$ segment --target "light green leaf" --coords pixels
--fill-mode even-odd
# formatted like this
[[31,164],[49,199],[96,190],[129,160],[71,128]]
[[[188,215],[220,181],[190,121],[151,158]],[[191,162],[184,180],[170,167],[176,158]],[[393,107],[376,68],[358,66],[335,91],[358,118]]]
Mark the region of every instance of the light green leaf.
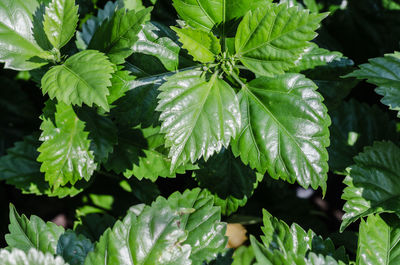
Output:
[[82,235],[78,235],[73,231],[69,230],[60,236],[57,246],[57,255],[63,257],[66,262],[70,265],[83,265],[86,257],[89,252],[93,251],[93,245],[89,239]]
[[248,12],[239,25],[235,40],[236,56],[246,67],[258,74],[266,76],[272,76],[278,74],[282,74],[286,71],[296,66],[295,62],[299,60],[305,49],[310,46],[309,41],[316,37],[315,29],[317,31],[320,21],[328,14],[311,14],[306,10],[301,10],[297,7],[289,7],[285,4],[267,4],[253,11]]
[[217,37],[215,37],[213,33],[189,28],[181,28],[172,27],[179,37],[179,41],[184,45],[182,47],[187,50],[189,54],[193,56],[194,60],[204,63],[214,62],[217,55],[221,53],[221,46],[219,41]]
[[112,230],[107,230],[96,245],[94,252],[89,253],[88,257],[86,258],[85,265],[112,265],[116,264],[137,265],[191,265],[189,258],[191,250],[190,246],[182,243],[185,239],[185,233],[179,224],[180,218],[179,213],[172,209],[166,200],[158,200],[150,206],[145,206],[138,216],[130,211],[121,223],[119,220],[114,226]]
[[118,4],[122,6],[128,10],[134,10],[138,11],[143,9],[145,8],[142,2],[142,0],[118,0]]
[[252,247],[240,246],[242,247],[237,248],[234,253],[233,256],[233,261],[232,265],[251,265],[253,264],[255,260],[254,251]]
[[145,20],[152,8],[148,8],[146,9],[135,12],[135,10],[127,11],[124,9],[117,10],[111,19],[106,19],[97,30],[90,42],[87,48],[98,50],[107,54],[111,61],[116,64],[120,64],[124,63],[125,59],[133,53],[132,46],[138,39],[137,35],[141,29],[141,25]]
[[371,83],[378,86],[374,91],[383,97],[381,102],[386,105],[393,110],[398,111],[398,117],[400,117],[400,53],[397,52],[393,54],[386,54],[385,57],[370,59],[368,64],[359,65],[360,69],[355,71],[345,77],[355,77],[359,79],[367,79],[367,82]]
[[227,239],[225,236],[227,224],[220,222],[221,214],[219,207],[213,206],[213,197],[208,194],[208,193],[197,188],[193,190],[186,190],[183,194],[176,192],[168,198],[168,202],[172,209],[179,212],[183,209],[192,209],[190,214],[182,214],[180,222],[180,227],[186,231],[187,239],[182,243],[189,244],[192,248],[190,257],[193,265],[199,265],[203,264],[203,261],[210,261],[216,258],[218,254],[223,252],[227,244]]
[[304,51],[301,55],[299,59],[295,61],[295,66],[287,70],[290,72],[300,72],[305,70],[312,69],[318,66],[322,66],[332,62],[340,59],[343,55],[339,52],[332,52],[328,50],[318,47],[318,45],[311,43]]
[[258,170],[262,174],[268,171],[269,175],[276,179],[281,178],[291,183],[296,181],[305,188],[312,187],[316,189],[320,186],[325,193],[328,167],[328,155],[326,148],[329,144],[329,130],[330,120],[326,108],[322,103],[322,97],[315,91],[317,87],[312,81],[299,74],[286,74],[273,78],[259,78],[254,80],[241,90],[239,94],[242,122],[242,130],[238,137],[232,142],[232,149],[234,154],[241,157],[243,162]]
[[43,143],[38,150],[40,154],[37,160],[42,163],[41,171],[45,173],[45,178],[51,186],[58,187],[66,184],[69,182],[72,184],[83,178],[88,181],[96,168],[93,152],[89,150],[90,142],[88,139],[88,132],[84,131],[85,123],[79,120],[72,107],[63,103],[57,103],[54,121],[45,115],[41,126],[42,134],[40,139]]
[[109,111],[109,106],[107,100],[107,96],[109,92],[107,88],[111,85],[111,75],[114,71],[113,66],[108,60],[106,56],[98,51],[91,50],[87,50],[78,53],[67,59],[64,64],[53,67],[42,77],[42,89],[44,94],[48,93],[51,99],[55,98],[59,101],[65,102],[67,104],[71,104],[81,106],[83,102],[89,106],[95,104],[103,108],[104,110]]
[[51,59],[52,55],[49,53],[42,50],[34,38],[32,30],[33,26],[32,19],[33,14],[39,6],[39,3],[35,0],[2,0],[0,3],[0,62],[5,63],[5,68],[22,71],[32,70],[40,67],[48,63],[43,59]]
[[206,160],[214,153],[219,151],[223,146],[227,147],[231,139],[235,137],[240,127],[240,113],[238,101],[234,90],[215,73],[209,80],[201,76],[202,72],[195,70],[180,72],[169,78],[167,82],[160,87],[159,103],[157,110],[162,112],[160,118],[163,121],[161,129],[161,133],[166,133],[166,146],[171,147],[169,156],[172,160],[171,169],[185,163],[190,160],[193,164],[198,159],[202,157]]
[[77,185],[71,186],[60,187],[57,189],[50,188],[49,184],[45,180],[45,176],[40,170],[40,163],[37,162],[38,154],[37,149],[40,145],[39,136],[35,134],[25,137],[23,141],[16,142],[14,147],[7,150],[7,155],[2,156],[0,159],[0,180],[5,180],[7,184],[12,185],[21,190],[25,194],[31,194],[42,195],[44,194],[50,197],[57,197],[62,198],[68,196],[74,196],[82,192],[85,186],[78,182]]
[[338,108],[330,112],[332,123],[330,130],[331,136],[331,145],[328,149],[329,153],[329,163],[331,171],[344,171],[349,166],[353,164],[353,157],[362,151],[365,146],[372,145],[374,141],[383,140],[388,140],[397,141],[400,135],[396,131],[396,125],[394,121],[390,120],[389,115],[376,106],[370,106],[353,99],[347,102],[345,100]]
[[330,256],[328,256],[318,255],[314,253],[310,253],[310,254],[306,263],[308,265],[345,265],[345,263],[336,261],[335,259]]
[[399,242],[400,234],[400,220],[396,217],[392,216],[384,219],[378,215],[372,215],[368,217],[367,221],[361,220],[359,235],[356,263],[357,265],[370,264],[381,264],[392,265],[399,264],[400,260],[400,246]]
[[45,254],[34,249],[31,249],[27,254],[22,251],[14,248],[11,252],[4,250],[0,250],[0,259],[2,265],[69,265],[60,257],[55,257],[48,253]]
[[204,0],[174,0],[173,4],[179,15],[182,18],[191,26],[195,28],[210,31],[217,25],[234,19],[239,18],[246,14],[247,11],[256,9],[258,7],[271,2],[271,0],[254,0],[250,1],[246,0],[218,0],[214,1]]
[[24,215],[20,216],[17,212],[14,206],[10,204],[10,217],[9,232],[11,232],[4,237],[9,247],[20,249],[27,253],[32,248],[45,253],[56,254],[57,244],[59,238],[64,232],[64,228],[51,222],[45,223],[42,219],[33,215],[30,220]]
[[53,0],[50,4],[46,9],[44,19],[43,26],[49,41],[57,49],[59,49],[66,45],[70,39],[74,36],[75,30],[79,19],[78,14],[78,6],[76,5],[74,0]]
[[342,232],[347,226],[361,217],[367,216],[374,213],[389,212],[398,212],[400,208],[400,148],[391,142],[375,142],[372,147],[366,147],[363,152],[354,158],[355,165],[351,166],[348,170],[347,176],[344,181],[347,186],[344,190],[342,197],[346,202],[343,208],[345,212],[341,226]]
[[110,105],[119,99],[122,98],[129,89],[130,83],[130,81],[134,80],[136,78],[133,76],[131,76],[129,71],[122,70],[123,66],[119,66],[117,71],[112,74],[111,84],[112,83],[111,87],[109,87],[109,91],[110,93],[107,97],[108,102]]

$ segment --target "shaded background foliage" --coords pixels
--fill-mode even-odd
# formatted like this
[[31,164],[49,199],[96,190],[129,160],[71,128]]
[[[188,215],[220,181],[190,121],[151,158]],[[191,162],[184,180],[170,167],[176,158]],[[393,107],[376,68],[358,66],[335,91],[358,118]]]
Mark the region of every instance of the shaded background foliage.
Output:
[[[0,216],[0,247],[5,246],[4,237],[9,222],[7,214],[9,201],[13,203],[19,211],[27,215],[35,214],[46,220],[51,220],[60,215],[65,215],[68,221],[67,226],[72,227],[76,216],[84,216],[88,211],[117,218],[122,216],[130,206],[139,203],[149,203],[160,194],[166,197],[175,191],[180,191],[200,185],[223,198],[228,198],[227,186],[207,185],[208,181],[194,178],[191,174],[179,175],[174,179],[159,178],[155,183],[146,180],[140,181],[133,179],[123,180],[100,170],[95,176],[87,189],[76,197],[61,199],[24,195],[14,187],[0,182],[0,211],[5,214]],[[225,221],[243,223],[251,234],[256,235],[260,233],[261,214],[260,209],[265,208],[274,216],[288,223],[296,222],[305,229],[311,228],[324,237],[330,236],[337,245],[345,245],[349,253],[356,253],[356,236],[352,229],[357,232],[358,224],[352,226],[342,234],[338,234],[342,212],[343,202],[340,198],[345,186],[342,182],[344,177],[339,173],[345,169],[339,166],[342,158],[332,149],[330,153],[330,162],[331,170],[329,174],[326,197],[322,199],[320,191],[309,193],[304,199],[300,187],[265,177],[252,196],[248,193],[240,194],[240,190],[228,190],[241,200],[245,196],[249,197],[247,204],[232,215],[225,217]],[[377,57],[399,49],[400,37],[400,2],[396,0],[354,0],[348,1],[323,0],[317,1],[319,10],[332,12],[324,21],[316,41],[320,47],[341,52],[357,65],[366,62],[370,58]],[[333,123],[330,129],[332,148],[347,140],[346,133],[357,132],[361,135],[370,128],[369,137],[358,137],[352,147],[345,150],[347,159],[362,151],[362,146],[371,145],[374,140],[391,139],[398,139],[398,136],[374,131],[376,127],[382,127],[378,120],[394,120],[395,114],[378,104],[380,97],[372,91],[374,87],[365,82],[343,81],[338,77],[351,71],[353,68],[350,62],[347,68],[317,68],[306,74],[316,81],[325,98]],[[45,98],[36,86],[34,72],[29,80],[27,74],[6,70],[1,67],[0,74],[0,156],[17,141],[38,129],[41,122],[39,116],[44,106]],[[169,0],[156,1],[151,20],[161,22],[167,25],[175,25],[177,15]],[[106,1],[100,0],[76,0],[80,7],[81,18],[85,21],[97,13],[97,9],[105,7]],[[205,167],[212,172],[214,166],[218,171],[218,159],[227,160],[232,158],[216,157],[206,163]],[[354,115],[345,118],[340,109],[354,109]],[[257,182],[256,176],[251,176],[250,181],[243,186],[250,187]],[[366,116],[373,112],[372,121],[367,123]],[[143,2],[147,7],[155,2],[147,0]],[[224,172],[227,177],[238,172]],[[245,167],[238,171],[248,174]],[[394,121],[389,126],[396,127]],[[114,218],[109,217],[110,224]]]

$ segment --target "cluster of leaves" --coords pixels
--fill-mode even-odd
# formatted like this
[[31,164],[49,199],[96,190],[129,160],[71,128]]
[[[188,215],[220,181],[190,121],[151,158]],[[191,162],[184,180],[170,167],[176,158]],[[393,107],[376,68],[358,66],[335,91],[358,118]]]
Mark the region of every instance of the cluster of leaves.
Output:
[[[322,194],[326,194],[328,171],[345,175],[343,198],[346,202],[341,230],[361,218],[356,264],[396,264],[398,258],[399,194],[400,151],[395,123],[383,110],[353,100],[342,101],[361,78],[377,86],[376,93],[383,96],[382,103],[400,115],[400,53],[374,59],[353,72],[353,62],[340,53],[319,47],[320,39],[314,40],[327,10],[338,13],[342,5],[316,1],[228,0],[173,0],[173,6],[180,18],[170,27],[151,19],[154,13],[160,13],[161,1],[122,0],[108,3],[94,16],[84,16],[84,5],[73,0],[3,0],[0,4],[0,60],[6,68],[27,73],[40,88],[46,100],[40,119],[40,131],[29,132],[0,158],[0,179],[28,194],[62,198],[77,196],[105,175],[117,180],[124,190],[135,190],[135,196],[147,204],[133,205],[121,221],[96,217],[89,222],[77,223],[74,230],[68,230],[34,216],[29,219],[10,206],[9,233],[6,237],[8,247],[0,252],[0,264],[200,264],[351,264],[344,247],[336,249],[332,241],[321,237],[294,224],[290,227],[264,210],[261,242],[252,236],[250,246],[226,252],[225,223],[221,222],[221,214],[229,216],[245,205],[265,176],[317,190],[321,186]],[[166,199],[148,191],[140,194],[141,184],[150,186],[160,178],[175,178],[177,174],[192,175],[199,188],[174,193]],[[90,197],[105,210],[107,197]],[[396,2],[383,1],[385,8],[397,10]],[[77,209],[79,218],[97,209]]]

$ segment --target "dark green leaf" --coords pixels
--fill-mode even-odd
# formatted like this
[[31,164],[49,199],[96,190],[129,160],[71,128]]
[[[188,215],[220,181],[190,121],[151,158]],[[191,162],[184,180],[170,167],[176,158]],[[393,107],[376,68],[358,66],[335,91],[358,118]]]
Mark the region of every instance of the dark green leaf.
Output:
[[398,212],[400,209],[399,196],[400,198],[400,148],[391,142],[375,142],[372,147],[366,147],[363,152],[354,158],[355,164],[348,169],[348,174],[344,182],[347,186],[344,190],[342,197],[346,202],[343,209],[345,212],[341,228],[341,232],[351,223],[362,217],[375,213],[388,212]]
[[71,231],[67,231],[61,235],[58,241],[57,248],[57,255],[63,257],[66,262],[70,265],[83,265],[86,257],[89,252],[93,251],[93,245],[89,239],[82,235],[78,236],[75,232]]
[[379,94],[383,96],[381,102],[386,105],[391,109],[399,112],[397,117],[400,117],[400,53],[397,52],[393,54],[386,54],[385,57],[370,59],[368,64],[360,65],[360,70],[357,70],[346,76],[349,77],[356,77],[360,79],[367,79],[368,82],[378,86],[375,91]]
[[137,35],[141,29],[141,25],[144,21],[151,9],[148,8],[137,12],[135,10],[127,11],[124,9],[117,10],[111,19],[105,20],[96,32],[90,42],[88,46],[89,49],[96,49],[108,55],[111,61],[116,64],[120,64],[124,63],[125,59],[133,53],[132,46],[138,39]]
[[360,103],[352,99],[348,102],[344,102],[336,109],[330,112],[332,123],[330,130],[331,134],[331,145],[328,149],[329,153],[329,160],[330,170],[344,171],[346,167],[350,166],[353,162],[353,157],[362,151],[365,146],[372,145],[374,141],[381,140],[391,140],[395,141],[400,138],[396,131],[396,125],[394,121],[390,120],[388,114],[382,111],[376,106],[370,106],[364,103]]

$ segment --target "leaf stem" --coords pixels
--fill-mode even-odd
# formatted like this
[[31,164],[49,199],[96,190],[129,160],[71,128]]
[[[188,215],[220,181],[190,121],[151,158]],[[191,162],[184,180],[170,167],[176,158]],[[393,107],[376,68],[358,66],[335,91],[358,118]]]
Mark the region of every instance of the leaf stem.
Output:
[[236,73],[232,71],[232,72],[228,74],[238,83],[243,87],[241,88],[246,87],[248,86],[240,79],[240,78]]

